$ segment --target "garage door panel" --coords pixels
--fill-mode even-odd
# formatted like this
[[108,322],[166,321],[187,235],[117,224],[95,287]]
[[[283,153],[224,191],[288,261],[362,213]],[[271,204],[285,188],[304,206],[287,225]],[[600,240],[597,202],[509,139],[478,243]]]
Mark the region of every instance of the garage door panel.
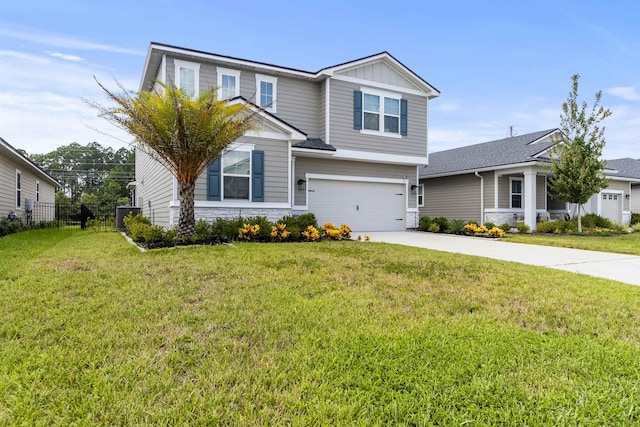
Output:
[[347,223],[355,231],[365,231],[404,230],[406,227],[405,223],[406,197],[404,184],[354,181],[311,179],[308,183],[309,210],[315,214],[320,225],[329,222],[336,224]]

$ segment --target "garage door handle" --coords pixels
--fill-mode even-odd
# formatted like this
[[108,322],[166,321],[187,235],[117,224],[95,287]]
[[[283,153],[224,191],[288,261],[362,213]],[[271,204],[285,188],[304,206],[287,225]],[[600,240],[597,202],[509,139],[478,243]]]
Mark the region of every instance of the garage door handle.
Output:
[[359,205],[356,205],[356,210],[359,211]]
[[307,191],[310,192],[315,192],[315,190],[308,189]]
[[396,218],[396,221],[403,221],[403,218]]
[[404,194],[402,193],[397,193],[395,194],[401,196]]

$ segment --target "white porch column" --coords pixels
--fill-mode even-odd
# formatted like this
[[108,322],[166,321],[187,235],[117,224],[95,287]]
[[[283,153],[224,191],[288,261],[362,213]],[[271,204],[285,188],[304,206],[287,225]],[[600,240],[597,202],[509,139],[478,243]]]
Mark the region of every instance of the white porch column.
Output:
[[536,180],[537,174],[532,168],[524,171],[524,223],[529,226],[531,231],[536,231]]

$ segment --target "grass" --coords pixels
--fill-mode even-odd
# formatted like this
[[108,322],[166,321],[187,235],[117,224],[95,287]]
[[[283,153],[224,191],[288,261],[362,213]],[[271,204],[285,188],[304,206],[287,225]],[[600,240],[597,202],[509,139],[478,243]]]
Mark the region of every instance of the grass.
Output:
[[579,235],[559,234],[535,234],[522,233],[518,234],[508,234],[501,239],[509,242],[561,247],[616,253],[636,255],[640,255],[640,233],[624,234],[608,236]]
[[640,288],[564,272],[379,243],[327,242],[316,244],[239,244],[235,246],[195,247],[140,252],[117,234],[59,230],[26,231],[0,240],[0,425],[478,425],[630,425],[640,423]]

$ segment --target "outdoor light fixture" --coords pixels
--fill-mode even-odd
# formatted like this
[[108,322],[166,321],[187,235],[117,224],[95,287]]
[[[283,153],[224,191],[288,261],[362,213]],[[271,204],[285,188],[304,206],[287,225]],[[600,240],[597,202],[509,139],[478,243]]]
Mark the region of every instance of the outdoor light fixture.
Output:
[[625,198],[628,199],[630,198],[630,194],[625,194]]
[[418,186],[418,185],[413,184],[415,185],[411,185],[411,190],[412,194],[416,194]]
[[297,183],[299,190],[306,190],[306,183],[307,181],[303,179],[299,179],[298,178]]

